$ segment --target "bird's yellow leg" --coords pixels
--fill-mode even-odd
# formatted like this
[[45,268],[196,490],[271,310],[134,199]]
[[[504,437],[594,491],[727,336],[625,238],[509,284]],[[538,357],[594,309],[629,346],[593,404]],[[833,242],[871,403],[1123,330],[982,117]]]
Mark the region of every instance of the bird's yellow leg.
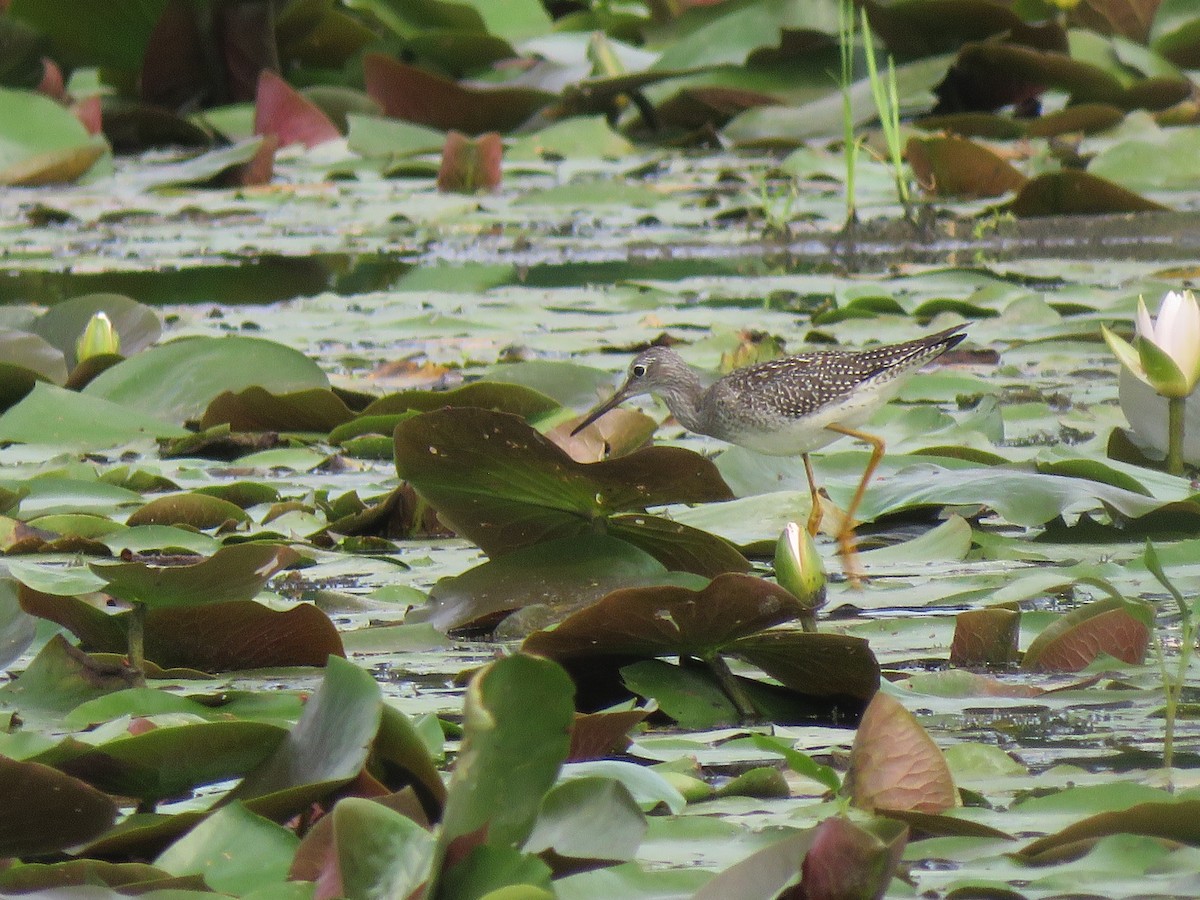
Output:
[[865,494],[867,487],[885,452],[885,443],[883,439],[875,435],[833,424],[826,427],[830,430],[862,441],[872,446],[870,458],[850,503],[846,510],[842,526],[837,537],[843,560],[843,566],[850,583],[858,587],[861,581],[861,573],[858,566],[854,541],[854,528],[855,516]]
[[803,453],[802,458],[810,490],[811,500],[811,509],[807,524],[807,530],[810,535],[815,537],[819,529],[823,515],[823,511],[820,498],[816,484],[809,454]]

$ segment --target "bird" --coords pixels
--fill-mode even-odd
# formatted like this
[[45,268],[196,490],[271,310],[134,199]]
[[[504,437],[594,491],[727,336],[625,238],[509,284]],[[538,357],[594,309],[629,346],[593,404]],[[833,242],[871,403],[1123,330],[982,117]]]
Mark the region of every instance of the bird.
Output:
[[588,412],[570,433],[574,436],[623,402],[646,393],[659,397],[682,426],[691,432],[706,435],[770,456],[801,456],[813,504],[806,528],[814,536],[819,529],[823,512],[809,454],[846,436],[869,444],[872,452],[836,535],[848,580],[857,586],[860,580],[854,553],[854,517],[886,449],[883,438],[860,429],[875,411],[882,407],[917,370],[966,339],[962,324],[913,340],[858,350],[833,349],[802,353],[761,362],[735,370],[705,387],[700,377],[675,350],[655,345],[640,351],[630,363],[625,380],[613,395]]

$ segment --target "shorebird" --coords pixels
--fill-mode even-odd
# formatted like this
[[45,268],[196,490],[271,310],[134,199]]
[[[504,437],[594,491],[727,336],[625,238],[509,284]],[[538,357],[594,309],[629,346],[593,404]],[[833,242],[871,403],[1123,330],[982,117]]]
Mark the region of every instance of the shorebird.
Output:
[[640,352],[630,364],[624,384],[607,400],[592,409],[572,431],[573,436],[627,399],[646,394],[658,396],[684,428],[768,455],[802,457],[813,503],[806,527],[814,536],[820,527],[822,512],[809,454],[847,435],[872,446],[870,458],[846,512],[837,538],[848,578],[857,584],[858,576],[854,563],[854,518],[868,485],[886,450],[883,439],[858,428],[896,393],[907,377],[966,338],[961,324],[914,340],[861,350],[824,350],[783,357],[738,369],[707,386],[674,350],[654,345]]

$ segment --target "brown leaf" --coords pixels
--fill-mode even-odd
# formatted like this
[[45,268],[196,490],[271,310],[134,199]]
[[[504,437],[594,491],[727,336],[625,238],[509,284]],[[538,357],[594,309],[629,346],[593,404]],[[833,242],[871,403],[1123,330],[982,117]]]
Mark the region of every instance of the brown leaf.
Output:
[[1064,170],[1042,174],[1027,182],[1012,201],[1003,207],[1018,217],[1069,215],[1098,215],[1116,213],[1154,211],[1167,211],[1167,207],[1100,177],[1079,170]]
[[537,632],[526,639],[522,650],[558,660],[598,655],[664,656],[679,654],[702,656],[764,629],[795,619],[800,611],[796,601],[787,591],[765,580],[741,574],[723,574],[699,592],[673,586],[622,589],[611,592],[596,603],[567,618],[553,630]]
[[1154,15],[1163,0],[1083,0],[1067,14],[1069,22],[1073,25],[1105,34],[1125,37],[1139,44],[1147,44]]
[[85,783],[48,766],[33,762],[19,761],[0,756],[0,807],[8,812],[0,818],[0,857],[15,857],[52,852],[83,842],[105,831],[115,819],[118,809],[116,803],[108,796]]
[[1001,607],[992,607],[978,610],[969,610],[958,614],[949,656],[950,665],[958,667],[997,666],[1015,662],[1018,657],[1018,646],[1020,610]]
[[630,743],[629,731],[644,720],[652,710],[648,708],[636,708],[627,710],[586,714],[576,713],[571,729],[571,746],[567,760],[572,762],[603,758],[626,751]]
[[437,179],[438,190],[444,193],[457,193],[472,194],[481,191],[493,192],[499,188],[501,181],[501,163],[503,151],[503,141],[497,132],[489,132],[474,140],[456,130],[447,134]]
[[907,827],[893,820],[875,819],[861,826],[839,815],[823,820],[816,828],[813,843],[802,863],[802,880],[797,888],[785,892],[784,897],[799,900],[832,900],[836,898],[853,898],[857,900],[879,900],[886,892],[907,843]]
[[367,93],[380,104],[387,116],[445,130],[456,129],[471,135],[478,135],[488,131],[507,132],[524,123],[538,110],[557,99],[556,95],[530,88],[516,87],[475,87],[462,84],[377,53],[370,53],[363,58],[363,72]]
[[994,197],[1019,188],[1029,179],[1008,162],[991,150],[965,138],[954,136],[909,139],[906,154],[920,184],[926,191],[939,196]]
[[276,137],[281,148],[297,142],[310,148],[340,137],[338,129],[320,108],[288,84],[281,76],[265,68],[259,75],[255,100],[254,133],[258,135],[272,135]]
[[949,768],[940,750],[910,712],[895,698],[882,692],[876,694],[862,717],[851,751],[850,763],[843,789],[849,792],[855,806],[868,810],[882,808],[938,813],[958,805],[959,799]]
[[1140,665],[1144,660],[1149,644],[1151,618],[1149,608],[1116,598],[1106,598],[1085,605],[1069,613],[1047,627],[1029,646],[1022,662],[1023,669],[1047,672],[1075,672],[1087,667],[1102,652],[1128,663]]

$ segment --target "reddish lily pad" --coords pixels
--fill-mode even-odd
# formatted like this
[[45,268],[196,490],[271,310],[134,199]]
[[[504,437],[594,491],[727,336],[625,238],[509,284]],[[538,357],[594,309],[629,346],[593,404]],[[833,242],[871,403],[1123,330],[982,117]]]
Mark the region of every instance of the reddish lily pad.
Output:
[[885,693],[877,693],[864,713],[856,734],[844,787],[855,805],[866,810],[895,809],[939,813],[958,805],[959,799],[949,768],[941,751],[911,713],[896,699]]
[[1000,666],[1014,662],[1018,659],[1017,647],[1019,635],[1020,609],[991,607],[984,609],[963,611],[956,616],[955,629],[949,656],[950,664],[957,667]]
[[388,116],[443,130],[455,129],[474,136],[489,131],[507,132],[524,123],[537,111],[557,99],[555,94],[527,87],[478,87],[465,85],[383,55],[372,53],[363,58],[364,81],[368,94],[379,103]]
[[1049,626],[1031,642],[1021,663],[1025,670],[1040,671],[1074,672],[1085,668],[1102,652],[1128,663],[1138,665],[1143,662],[1148,648],[1153,618],[1153,609],[1148,603],[1116,597],[1107,597],[1087,604],[1068,613]]
[[274,574],[298,561],[300,555],[288,547],[262,543],[245,543],[223,547],[210,557],[189,565],[166,566],[135,562],[91,564],[92,571],[105,581],[109,593],[128,602],[142,603],[152,608],[186,607],[253,599]]
[[606,758],[626,750],[630,744],[629,732],[647,718],[653,711],[653,706],[630,709],[583,714],[576,713],[571,730],[571,743],[568,759],[574,761]]
[[877,817],[861,825],[841,816],[833,816],[820,823],[816,828],[812,844],[803,860],[801,889],[804,898],[819,898],[848,897],[881,899],[885,894],[907,844],[908,828],[898,821]]
[[991,150],[965,138],[945,135],[945,137],[911,138],[907,144],[906,153],[919,182],[925,190],[939,196],[994,197],[1019,188],[1029,180],[1007,161]]
[[[310,604],[300,604],[286,611],[276,611],[252,600],[198,606],[149,610],[144,627],[145,657],[166,668],[183,667],[213,672],[281,666],[321,666],[329,656],[345,655],[338,632],[326,614]],[[20,596],[23,610],[58,623],[76,635],[84,646],[103,652],[123,653],[127,646],[127,612],[112,615],[78,598],[44,594],[22,587]]]
[[473,140],[457,130],[447,134],[437,179],[438,190],[443,192],[472,194],[482,191],[493,192],[499,188],[501,181],[501,163],[503,151],[503,141],[497,132],[489,132]]
[[17,761],[0,756],[0,803],[9,811],[25,811],[24,815],[6,815],[0,825],[0,856],[11,857],[46,854],[84,842],[104,832],[116,817],[119,808],[113,799],[82,781],[50,767],[35,762]]
[[267,68],[259,72],[255,103],[254,133],[258,135],[271,135],[277,138],[279,148],[298,143],[310,148],[340,137],[337,127],[316,104],[293,88],[277,74]]
[[695,591],[673,585],[615,590],[593,605],[567,618],[553,630],[537,632],[524,641],[523,650],[559,660],[599,655],[666,656],[684,654],[703,658],[725,648],[742,638],[796,618],[801,613],[794,596],[764,579],[738,574],[720,575],[701,591]]

